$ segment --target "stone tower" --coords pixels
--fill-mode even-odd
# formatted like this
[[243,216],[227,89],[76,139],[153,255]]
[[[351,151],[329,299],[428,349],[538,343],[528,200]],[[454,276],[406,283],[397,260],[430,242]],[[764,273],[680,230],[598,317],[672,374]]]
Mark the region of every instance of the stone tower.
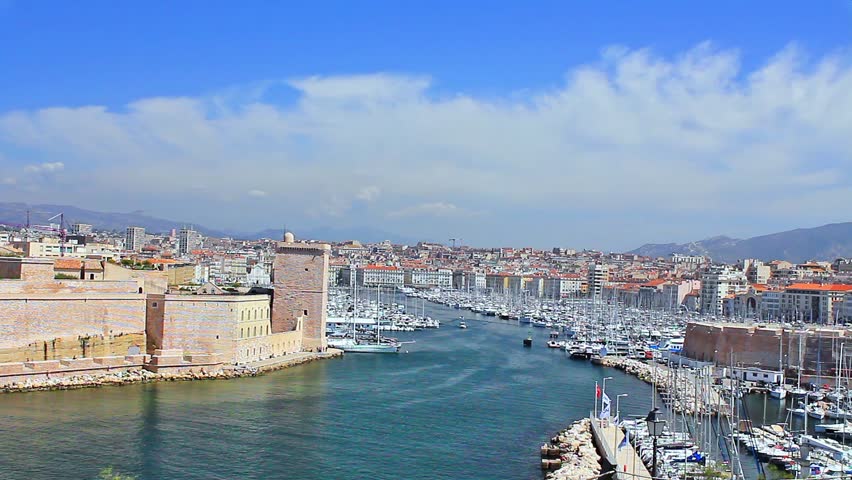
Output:
[[292,233],[287,232],[284,237],[284,241],[278,243],[273,264],[273,286],[274,290],[271,315],[271,328],[273,333],[293,331],[299,328],[299,320],[302,320],[303,337],[302,342],[304,348],[310,350],[326,346],[326,329],[328,290],[328,269],[330,246],[326,244],[311,244],[295,241]]

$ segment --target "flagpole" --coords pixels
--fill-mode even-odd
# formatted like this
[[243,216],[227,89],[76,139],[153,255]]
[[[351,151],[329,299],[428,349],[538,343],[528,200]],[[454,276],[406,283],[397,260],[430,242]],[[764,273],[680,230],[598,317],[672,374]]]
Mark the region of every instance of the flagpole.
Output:
[[598,386],[599,386],[597,381],[595,381],[595,391],[594,396],[595,394],[594,403],[594,417],[596,420],[597,416],[598,394]]

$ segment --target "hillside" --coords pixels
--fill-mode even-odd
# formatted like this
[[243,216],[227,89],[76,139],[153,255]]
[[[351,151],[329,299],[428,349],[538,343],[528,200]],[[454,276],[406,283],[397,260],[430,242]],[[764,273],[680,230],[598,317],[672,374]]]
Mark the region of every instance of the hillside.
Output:
[[[280,229],[268,229],[257,232],[220,231],[208,228],[192,222],[168,220],[150,216],[141,212],[119,213],[102,212],[83,209],[67,205],[30,205],[23,203],[0,202],[0,224],[22,225],[26,223],[27,210],[30,209],[30,220],[32,224],[46,224],[49,218],[61,212],[65,214],[66,224],[85,223],[92,224],[96,230],[107,230],[122,231],[129,226],[140,226],[153,233],[163,233],[189,225],[206,236],[248,239],[269,238],[281,238],[284,232]],[[344,228],[319,227],[311,229],[296,229],[300,238],[314,239],[328,241],[342,241],[354,239],[369,243],[390,240],[395,243],[417,243],[415,241],[386,232],[366,227]]]
[[780,259],[798,263],[810,260],[833,260],[839,257],[852,257],[852,222],[844,222],[812,228],[805,228],[758,236],[746,239],[737,239],[721,236],[683,244],[647,244],[629,252],[654,257],[663,257],[676,253],[692,255],[707,255],[715,261],[726,262],[734,262],[739,259],[752,258],[767,260]]

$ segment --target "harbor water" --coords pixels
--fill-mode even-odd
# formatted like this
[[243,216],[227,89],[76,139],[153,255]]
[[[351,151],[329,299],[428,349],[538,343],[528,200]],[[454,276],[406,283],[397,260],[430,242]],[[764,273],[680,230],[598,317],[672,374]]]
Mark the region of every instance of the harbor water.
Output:
[[[608,375],[607,390],[615,408],[616,394],[628,393],[621,401],[621,415],[646,415],[651,405],[651,386],[618,371],[567,358],[562,350],[545,348],[548,331],[533,328],[533,348],[521,347],[530,328],[429,303],[425,313],[444,322],[440,329],[390,335],[417,343],[404,345],[400,354],[350,354],[341,359],[316,362],[262,376],[231,380],[148,384],[80,390],[0,395],[0,479],[92,479],[105,467],[146,480],[200,479],[333,478],[413,479],[540,479],[538,446],[557,431],[592,411],[595,382]],[[464,312],[468,329],[457,328],[456,317]]]

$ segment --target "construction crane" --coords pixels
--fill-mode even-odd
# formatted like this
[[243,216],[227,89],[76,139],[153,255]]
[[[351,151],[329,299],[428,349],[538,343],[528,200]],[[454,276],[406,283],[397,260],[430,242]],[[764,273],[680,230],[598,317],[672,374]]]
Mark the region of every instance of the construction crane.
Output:
[[50,222],[58,217],[60,221],[59,228],[56,228],[52,225],[31,225],[30,220],[30,213],[28,209],[27,214],[27,221],[26,225],[14,224],[0,224],[0,225],[12,227],[24,230],[25,241],[29,243],[29,236],[30,232],[34,231],[55,233],[59,235],[60,241],[60,256],[64,258],[65,249],[65,245],[67,238],[67,231],[65,227],[64,213],[60,213],[47,219],[47,222]]

